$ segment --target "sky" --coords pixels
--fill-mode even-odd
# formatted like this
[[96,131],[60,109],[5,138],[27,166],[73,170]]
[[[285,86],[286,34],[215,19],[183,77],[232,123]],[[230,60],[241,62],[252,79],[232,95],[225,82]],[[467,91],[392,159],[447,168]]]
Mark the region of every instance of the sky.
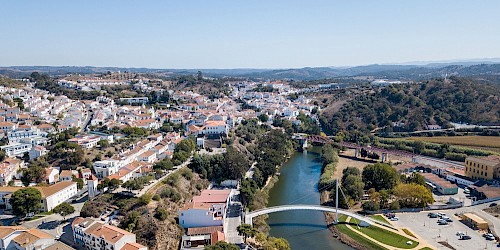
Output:
[[54,0],[38,1],[16,0],[3,2],[0,6],[0,66],[40,65],[59,66],[99,66],[173,68],[287,68],[330,66],[348,66],[374,64],[489,58],[500,58],[500,0],[471,1],[467,0],[376,0],[339,1],[335,0],[250,0],[186,0],[166,1],[89,0],[83,1]]

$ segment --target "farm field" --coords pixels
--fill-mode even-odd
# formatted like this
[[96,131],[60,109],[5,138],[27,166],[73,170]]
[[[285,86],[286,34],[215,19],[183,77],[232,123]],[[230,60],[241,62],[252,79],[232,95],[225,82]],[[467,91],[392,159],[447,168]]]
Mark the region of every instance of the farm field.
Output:
[[427,142],[445,144],[460,146],[464,146],[477,149],[488,150],[496,152],[500,152],[500,137],[492,136],[441,136],[439,137],[410,137],[405,139],[410,140],[423,141]]

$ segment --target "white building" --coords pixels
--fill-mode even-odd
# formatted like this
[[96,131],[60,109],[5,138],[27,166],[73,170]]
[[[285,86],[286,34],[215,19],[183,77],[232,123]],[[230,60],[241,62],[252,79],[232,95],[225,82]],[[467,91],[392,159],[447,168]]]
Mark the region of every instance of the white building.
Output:
[[44,249],[48,249],[52,245],[56,244],[55,238],[53,236],[35,228],[28,229],[22,226],[0,226],[0,249],[15,250],[27,250]]
[[[42,204],[41,211],[47,212],[52,210],[55,207],[64,202],[73,196],[77,194],[77,182],[60,182],[53,185],[46,187],[33,187],[39,190],[42,196]],[[11,209],[11,206],[9,202],[10,195],[16,191],[25,188],[23,187],[0,187],[0,204],[5,205],[7,209]]]
[[217,226],[223,226],[230,199],[231,190],[203,190],[200,196],[193,197],[193,201],[185,204],[185,206],[178,211],[179,217],[179,224],[185,228]]
[[112,225],[107,224],[98,220],[90,218],[84,218],[78,217],[72,222],[73,236],[75,243],[82,248],[90,250],[147,250],[147,247],[141,245],[136,242],[136,235],[132,233]]
[[107,160],[105,160],[97,161],[93,163],[93,167],[96,174],[97,178],[101,179],[114,174],[118,172],[120,165],[120,161],[111,159]]
[[45,155],[48,151],[46,148],[40,145],[39,145],[32,147],[30,151],[29,152],[29,159],[32,160],[33,160],[41,156]]
[[4,150],[9,157],[19,156],[23,156],[23,155],[31,150],[32,146],[31,144],[19,143],[11,143],[13,144],[3,145],[5,146],[0,146],[0,149]]
[[216,134],[223,134],[227,135],[228,133],[228,127],[225,121],[207,121],[204,123],[204,127],[203,134],[209,135]]
[[81,146],[82,146],[82,148],[90,149],[96,146],[101,139],[101,136],[93,135],[79,135],[74,138],[67,140],[70,142],[74,142]]

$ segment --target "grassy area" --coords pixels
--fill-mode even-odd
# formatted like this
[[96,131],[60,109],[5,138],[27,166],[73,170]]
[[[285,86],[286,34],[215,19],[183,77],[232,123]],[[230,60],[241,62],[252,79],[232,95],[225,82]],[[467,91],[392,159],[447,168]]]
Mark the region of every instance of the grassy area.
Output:
[[[370,237],[384,244],[389,245],[395,247],[406,249],[411,249],[416,247],[420,243],[398,234],[381,228],[376,226],[363,227],[353,226],[354,229],[365,234]],[[357,224],[360,222],[355,219],[351,219],[351,222]],[[410,245],[405,243],[409,241],[413,243]]]
[[381,246],[374,242],[366,238],[352,230],[348,228],[346,224],[341,224],[342,222],[346,222],[347,216],[343,215],[342,215],[340,216],[339,217],[339,221],[340,223],[335,226],[340,232],[347,235],[354,240],[360,244],[374,250],[387,250],[386,248]]
[[373,219],[390,225],[390,222],[382,215],[374,215],[370,217]]
[[411,137],[407,139],[413,140],[429,142],[433,143],[446,144],[460,146],[468,146],[485,150],[489,150],[498,152],[500,149],[500,137],[492,136],[439,136],[435,137]]
[[414,234],[407,229],[405,228],[401,229],[408,235],[412,237],[417,238]]

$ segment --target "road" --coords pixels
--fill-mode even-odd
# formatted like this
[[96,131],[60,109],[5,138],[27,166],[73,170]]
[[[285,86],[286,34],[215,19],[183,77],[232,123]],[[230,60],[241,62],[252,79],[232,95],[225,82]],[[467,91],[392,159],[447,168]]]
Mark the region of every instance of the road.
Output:
[[54,214],[48,215],[42,218],[34,220],[21,223],[24,226],[28,228],[37,228],[52,235],[57,238],[61,241],[69,245],[74,245],[73,238],[71,227],[71,223],[75,218],[79,216],[83,206],[85,202],[88,198],[88,196],[84,196],[76,201],[77,202],[70,204],[75,208],[75,212],[69,215],[65,218],[58,214]]
[[[175,167],[174,168],[173,170],[160,178],[156,180],[139,191],[138,192],[134,192],[136,197],[140,197],[146,193],[156,185],[161,182],[172,174],[176,172],[180,169],[186,167],[191,163],[192,157],[190,157],[187,161],[180,165]],[[114,191],[115,193],[123,191],[127,191],[126,190],[120,187]]]
[[85,132],[85,131],[87,127],[90,122],[93,115],[93,113],[89,107],[88,108],[87,104],[84,104],[87,110],[86,115],[86,119],[84,123],[83,123],[81,128],[81,132]]

